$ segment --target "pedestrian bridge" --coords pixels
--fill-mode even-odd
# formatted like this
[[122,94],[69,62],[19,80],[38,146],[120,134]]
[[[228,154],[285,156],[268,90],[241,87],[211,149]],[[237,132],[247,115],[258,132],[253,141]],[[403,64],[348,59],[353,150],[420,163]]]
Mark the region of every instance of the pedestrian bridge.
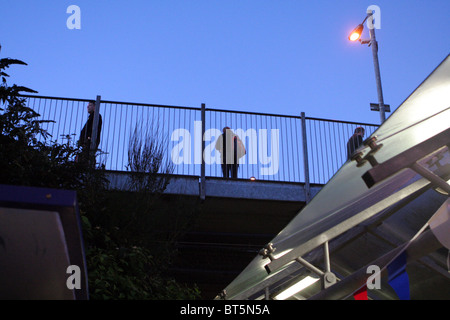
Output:
[[[89,101],[96,102],[94,121],[102,118],[101,132],[97,132],[97,125],[93,125],[92,137],[100,135],[98,164],[107,170],[112,187],[124,189],[127,178],[127,172],[134,171],[130,161],[130,151],[137,135],[142,149],[148,140],[157,145],[161,160],[160,172],[165,172],[164,168],[170,167],[171,181],[165,193],[198,196],[203,200],[207,197],[241,198],[308,202],[321,186],[325,184],[347,160],[347,142],[356,127],[363,127],[367,136],[371,135],[379,125],[307,117],[303,111],[294,116],[207,108],[204,103],[199,107],[173,106],[103,100],[99,95],[94,99],[84,99],[23,95],[27,105],[39,114],[39,120],[51,120],[41,125],[51,136],[52,141],[75,144],[88,117],[86,108]],[[222,179],[220,153],[214,148],[224,126],[230,127],[232,131],[240,137],[246,149],[246,155],[240,159],[237,179],[229,180]]]

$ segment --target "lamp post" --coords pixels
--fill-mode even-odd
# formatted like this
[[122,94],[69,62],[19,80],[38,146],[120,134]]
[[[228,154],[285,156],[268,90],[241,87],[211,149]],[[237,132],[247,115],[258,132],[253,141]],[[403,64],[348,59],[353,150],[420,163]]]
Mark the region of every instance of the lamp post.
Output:
[[[381,81],[380,70],[378,56],[378,44],[376,40],[375,33],[375,28],[373,22],[373,12],[368,12],[363,22],[356,27],[351,33],[348,37],[350,41],[355,41],[359,40],[361,44],[367,44],[372,47],[372,51],[374,66],[377,89],[378,99],[378,108],[374,110],[379,110],[380,114],[380,120],[382,124],[385,120],[385,107],[383,96]],[[369,28],[370,40],[362,40],[361,37],[364,26],[363,25],[368,18],[370,20]]]

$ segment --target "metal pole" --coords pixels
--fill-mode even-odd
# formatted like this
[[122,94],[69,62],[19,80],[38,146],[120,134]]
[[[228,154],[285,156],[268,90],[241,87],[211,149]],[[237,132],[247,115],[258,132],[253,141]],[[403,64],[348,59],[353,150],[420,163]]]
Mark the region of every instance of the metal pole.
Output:
[[202,161],[201,166],[200,190],[200,197],[201,201],[204,201],[206,196],[205,191],[205,162],[204,154],[205,148],[205,142],[204,138],[205,130],[205,122],[206,118],[205,111],[205,104],[201,104],[201,112],[202,132],[201,136],[202,138],[201,157]]
[[380,117],[381,124],[385,121],[385,110],[382,90],[380,70],[378,58],[378,44],[376,40],[375,33],[375,28],[373,22],[373,15],[369,15],[369,19],[371,19],[372,24],[369,24],[370,42],[372,49],[373,58],[374,66],[378,97]]
[[327,272],[331,272],[331,268],[329,252],[329,245],[327,240],[324,244],[324,259],[325,271]]
[[308,158],[307,144],[306,129],[306,120],[305,113],[301,111],[301,119],[302,139],[303,153],[305,180],[305,199],[306,203],[309,203],[311,198],[310,191],[309,167]]
[[95,105],[94,116],[93,120],[91,138],[90,152],[94,157],[97,150],[96,149],[96,143],[98,134],[98,130],[99,116],[100,108],[101,96],[97,94]]

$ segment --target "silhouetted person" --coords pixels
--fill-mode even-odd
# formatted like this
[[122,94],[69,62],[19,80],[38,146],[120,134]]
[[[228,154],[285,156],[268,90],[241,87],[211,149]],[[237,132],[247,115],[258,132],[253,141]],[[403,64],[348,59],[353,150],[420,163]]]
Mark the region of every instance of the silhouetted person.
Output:
[[89,115],[88,119],[80,133],[80,137],[78,141],[78,145],[81,149],[81,155],[83,159],[87,159],[89,156],[89,151],[93,151],[93,155],[98,149],[100,142],[102,123],[102,118],[100,114],[98,116],[98,120],[97,135],[94,147],[95,148],[91,150],[92,135],[93,133],[92,131],[94,119],[95,106],[95,102],[89,102],[87,108]]
[[351,159],[352,154],[354,153],[356,149],[363,144],[363,139],[365,131],[363,127],[357,127],[354,132],[354,133],[350,138],[347,143],[347,159]]
[[241,141],[237,135],[235,135],[229,127],[224,127],[222,135],[218,139],[216,143],[215,147],[221,154],[221,162],[223,177],[226,178],[237,178],[237,174],[239,165],[239,158],[245,155],[245,149]]

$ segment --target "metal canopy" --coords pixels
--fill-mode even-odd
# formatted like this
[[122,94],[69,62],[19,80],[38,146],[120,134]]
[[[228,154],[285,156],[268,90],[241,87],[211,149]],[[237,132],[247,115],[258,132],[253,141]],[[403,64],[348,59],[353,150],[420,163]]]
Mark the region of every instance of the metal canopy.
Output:
[[[320,292],[326,297],[324,293],[345,278],[351,279],[368,263],[375,262],[404,245],[408,245],[426,230],[428,220],[448,197],[450,172],[450,54],[375,132],[366,140],[364,145],[354,153],[351,161],[347,161],[314,198],[250,263],[216,298],[235,299],[249,299],[272,298],[291,285],[311,274],[319,276],[323,279],[292,297],[299,299],[312,297]],[[441,285],[441,293],[450,299],[450,277],[445,265],[448,251],[430,246],[431,253],[424,257],[418,256],[420,266],[412,264],[415,274],[411,278],[411,288],[419,298],[426,291],[423,277],[428,277],[430,283]],[[381,290],[370,290],[374,298],[396,298],[391,289]],[[336,296],[342,298],[352,294],[353,286],[348,287]],[[413,247],[421,247],[421,243],[417,241]]]

